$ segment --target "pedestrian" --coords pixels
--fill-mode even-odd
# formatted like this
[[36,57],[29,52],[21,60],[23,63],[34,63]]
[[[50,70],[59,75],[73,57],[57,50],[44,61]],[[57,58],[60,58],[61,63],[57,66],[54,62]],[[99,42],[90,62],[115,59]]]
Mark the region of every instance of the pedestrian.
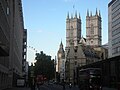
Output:
[[63,84],[63,90],[65,90],[65,84]]
[[34,78],[32,78],[31,85],[31,90],[35,90],[35,83]]
[[69,88],[72,88],[72,83],[70,81],[69,86]]
[[63,90],[65,90],[65,82],[63,80],[62,87],[63,85]]

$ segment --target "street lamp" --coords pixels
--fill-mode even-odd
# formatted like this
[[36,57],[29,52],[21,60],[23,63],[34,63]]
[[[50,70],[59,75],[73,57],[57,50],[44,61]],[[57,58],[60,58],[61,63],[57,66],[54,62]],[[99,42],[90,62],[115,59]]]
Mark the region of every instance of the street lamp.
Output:
[[55,74],[55,83],[56,81],[56,66],[57,64],[56,59],[56,55],[55,58],[54,62]]
[[35,82],[34,78],[35,80],[34,71],[34,67],[32,62],[31,67],[31,75],[30,73],[31,81],[31,90],[34,90],[35,86]]

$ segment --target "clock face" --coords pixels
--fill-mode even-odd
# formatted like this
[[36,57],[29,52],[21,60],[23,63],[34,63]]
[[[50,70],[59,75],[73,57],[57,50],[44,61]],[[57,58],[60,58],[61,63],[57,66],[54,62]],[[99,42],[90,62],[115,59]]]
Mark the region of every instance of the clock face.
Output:
[[59,54],[59,57],[61,57],[61,54]]

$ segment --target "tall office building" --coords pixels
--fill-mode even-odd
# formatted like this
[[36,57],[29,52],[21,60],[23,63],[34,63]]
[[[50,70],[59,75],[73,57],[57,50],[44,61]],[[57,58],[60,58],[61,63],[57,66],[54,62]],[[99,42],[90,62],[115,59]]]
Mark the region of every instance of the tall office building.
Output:
[[9,8],[9,2],[8,4],[7,0],[0,0],[0,90],[6,88],[4,87],[8,86],[9,82],[9,76],[8,78],[9,68],[9,57],[10,43],[10,24],[9,19],[10,17],[9,13],[10,15]]
[[26,79],[27,76],[26,67],[27,63],[26,65],[27,61],[26,63],[27,55],[27,29],[24,29],[23,32],[23,54],[22,67],[22,72],[23,76],[26,80],[27,82],[27,77]]
[[23,44],[24,28],[23,16],[22,9],[22,4],[21,0],[0,0],[0,90],[8,88],[14,86],[16,86],[16,82],[17,78],[21,77],[23,75],[22,72],[22,68],[23,52]]
[[17,78],[20,78],[18,77],[22,76],[22,68],[23,52],[23,44],[24,28],[23,16],[22,7],[22,1],[20,0],[8,0],[10,3],[11,21],[10,19],[11,23],[11,27],[10,40],[10,57],[9,55],[10,59],[10,67],[11,73],[10,73],[12,77],[11,79],[12,86],[16,86],[16,82]]
[[97,10],[96,8],[96,14],[94,15],[92,15],[92,11],[90,15],[89,16],[89,11],[87,11],[86,22],[86,44],[92,46],[101,46],[101,40],[102,42],[101,35],[101,16],[99,11],[99,15]]
[[112,0],[108,5],[108,38],[109,52],[109,58],[114,57],[120,55],[120,0]]

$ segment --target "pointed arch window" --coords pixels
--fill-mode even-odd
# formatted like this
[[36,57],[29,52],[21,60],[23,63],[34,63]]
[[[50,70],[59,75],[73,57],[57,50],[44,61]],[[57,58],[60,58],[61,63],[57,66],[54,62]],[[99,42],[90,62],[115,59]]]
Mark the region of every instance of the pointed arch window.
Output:
[[92,23],[91,26],[91,34],[94,34],[94,27]]
[[74,44],[73,37],[73,29],[74,31],[73,26],[71,26],[70,33],[70,45],[73,45]]
[[73,26],[71,26],[70,37],[73,38]]

